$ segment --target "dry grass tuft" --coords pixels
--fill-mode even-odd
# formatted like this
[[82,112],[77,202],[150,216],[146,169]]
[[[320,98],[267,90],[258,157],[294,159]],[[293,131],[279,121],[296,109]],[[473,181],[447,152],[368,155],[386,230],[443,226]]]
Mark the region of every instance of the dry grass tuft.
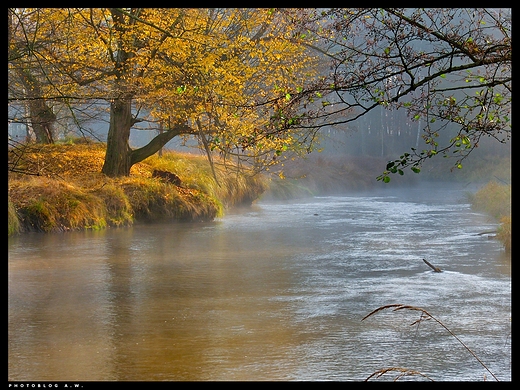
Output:
[[12,235],[15,234],[20,233],[21,229],[21,225],[17,213],[15,205],[12,203],[10,195],[8,195],[8,235]]
[[503,245],[506,252],[511,253],[511,184],[500,184],[495,181],[490,181],[477,192],[468,196],[472,209],[485,213],[500,223],[496,237]]
[[511,215],[511,185],[504,184],[500,184],[495,181],[491,181],[470,197],[473,209],[484,212],[499,221],[502,217]]
[[29,180],[13,181],[9,186],[9,194],[20,218],[23,231],[61,232],[70,230],[89,229],[101,229],[106,227],[105,210],[100,199],[78,187],[56,179],[39,177],[34,177]]
[[511,239],[511,216],[505,216],[500,219],[500,225],[497,232],[496,238],[503,244],[504,248],[507,253],[511,253],[512,240]]

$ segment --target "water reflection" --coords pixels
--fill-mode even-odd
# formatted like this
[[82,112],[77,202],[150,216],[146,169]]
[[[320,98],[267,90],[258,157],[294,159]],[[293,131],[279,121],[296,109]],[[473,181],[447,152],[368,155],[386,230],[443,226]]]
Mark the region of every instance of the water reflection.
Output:
[[[14,380],[362,380],[384,366],[405,366],[425,373],[437,380],[482,380],[485,371],[446,331],[432,323],[425,323],[420,330],[409,326],[418,317],[396,313],[382,313],[361,323],[360,319],[376,307],[396,302],[424,307],[468,343],[502,381],[511,379],[510,307],[511,303],[510,258],[504,257],[499,244],[477,234],[495,227],[481,215],[470,212],[457,189],[449,197],[432,195],[428,201],[408,191],[405,198],[390,195],[317,198],[288,204],[261,204],[207,224],[154,224],[106,231],[43,235],[35,234],[9,239],[9,341],[8,378]],[[439,275],[429,271],[420,258],[430,258],[445,271]]]

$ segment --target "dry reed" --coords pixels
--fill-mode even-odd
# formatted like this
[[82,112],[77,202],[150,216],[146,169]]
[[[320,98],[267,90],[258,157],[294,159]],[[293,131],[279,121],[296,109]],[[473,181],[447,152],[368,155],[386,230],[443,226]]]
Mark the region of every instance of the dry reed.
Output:
[[[499,380],[472,350],[444,324],[425,310],[414,306],[399,304],[390,304],[388,305],[380,306],[362,318],[362,321],[379,312],[388,309],[393,309],[392,311],[408,310],[421,312],[420,318],[412,323],[411,326],[418,325],[423,321],[428,320],[433,320],[446,330],[451,335],[486,369],[498,383]],[[377,371],[368,377],[367,380],[375,376],[378,377],[389,371],[401,370],[403,373],[410,372],[415,372],[415,371],[402,368],[391,368]]]

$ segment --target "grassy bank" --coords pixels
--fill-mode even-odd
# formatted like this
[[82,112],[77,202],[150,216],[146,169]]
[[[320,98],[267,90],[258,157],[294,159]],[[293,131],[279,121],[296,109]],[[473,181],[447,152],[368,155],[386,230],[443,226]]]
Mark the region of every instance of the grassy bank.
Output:
[[474,210],[488,214],[492,218],[501,224],[497,231],[496,237],[503,245],[506,252],[511,252],[511,185],[502,184],[495,181],[491,181],[481,188],[474,194],[468,196]]
[[[236,172],[229,166],[225,167],[217,161],[215,165],[216,180],[206,158],[201,155],[173,152],[166,152],[161,156],[154,156],[132,167],[130,177],[110,178],[100,173],[104,161],[105,145],[96,143],[35,146],[20,153],[9,153],[10,166],[24,173],[8,172],[8,234],[13,234],[33,231],[52,232],[126,226],[139,222],[163,220],[190,221],[207,221],[223,215],[226,209],[239,204],[250,203],[267,189],[267,179],[258,175],[254,176]],[[163,178],[151,177],[154,169],[174,173],[181,180],[177,185]]]
[[[249,204],[257,198],[289,199],[350,191],[366,190],[387,185],[375,180],[387,162],[382,158],[331,156],[325,158],[318,154],[306,159],[286,163],[283,167],[285,177],[258,175],[252,176],[215,161],[215,177],[205,156],[178,152],[164,152],[161,156],[155,155],[132,167],[130,177],[109,178],[100,173],[104,161],[105,145],[98,143],[33,146],[22,154],[9,153],[10,168],[23,171],[25,175],[10,171],[8,177],[8,235],[32,231],[53,232],[125,226],[140,222],[163,220],[182,221],[207,221],[223,215],[226,209],[242,204]],[[450,177],[456,181],[489,183],[476,193],[467,195],[475,210],[487,213],[501,224],[496,236],[509,252],[511,248],[511,187],[503,184],[510,176],[510,160],[496,160],[491,164],[482,158],[476,161],[486,162],[465,168],[464,176],[459,172],[441,178],[446,181]],[[393,177],[390,185],[412,185],[419,179],[418,175],[410,173],[402,177]],[[174,173],[180,180],[179,186],[151,174],[155,170]],[[429,178],[437,170],[421,172],[420,178]],[[439,172],[450,172],[445,170],[439,168]]]

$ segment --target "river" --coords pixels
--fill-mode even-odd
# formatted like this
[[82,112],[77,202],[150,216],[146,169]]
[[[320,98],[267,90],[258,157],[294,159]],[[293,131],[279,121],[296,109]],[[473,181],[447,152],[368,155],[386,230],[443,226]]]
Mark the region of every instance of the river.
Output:
[[[506,255],[500,243],[481,233],[498,227],[484,215],[471,211],[463,186],[434,184],[403,189],[381,188],[378,192],[308,198],[281,202],[262,200],[247,208],[230,211],[225,217],[206,223],[153,223],[124,228],[57,234],[28,234],[8,238],[8,380],[18,381],[362,381],[379,370],[393,366],[417,372],[399,380],[472,381],[495,381],[489,370],[501,381],[511,381],[511,257]],[[448,329],[431,319],[411,325],[420,318],[420,311],[385,309],[361,320],[376,308],[393,303],[424,309]],[[426,259],[444,271],[436,274],[421,259]],[[377,380],[393,380],[398,372],[389,372]],[[481,360],[482,364],[460,343],[464,343]]]

